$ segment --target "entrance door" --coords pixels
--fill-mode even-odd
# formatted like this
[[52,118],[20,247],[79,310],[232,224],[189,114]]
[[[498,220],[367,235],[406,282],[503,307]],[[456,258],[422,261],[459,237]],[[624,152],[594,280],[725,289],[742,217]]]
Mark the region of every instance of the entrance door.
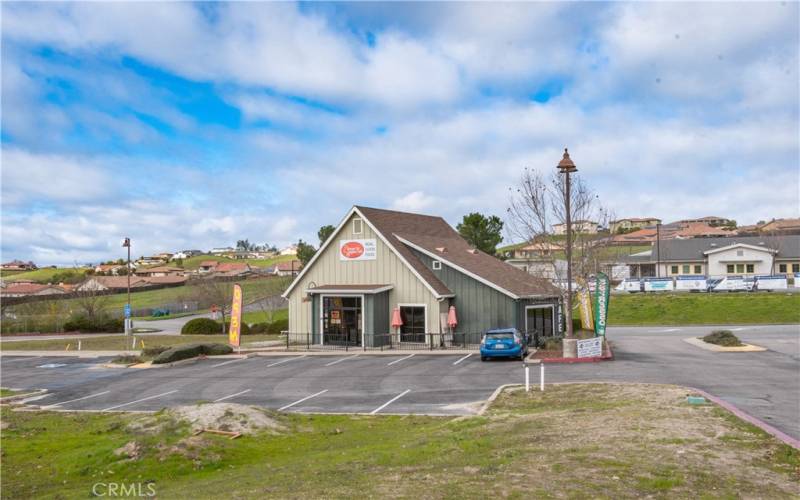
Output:
[[530,338],[534,338],[548,337],[554,335],[553,326],[553,306],[548,305],[546,306],[530,306],[526,307],[526,330]]
[[322,302],[322,344],[360,346],[362,337],[362,297],[344,297],[324,296]]

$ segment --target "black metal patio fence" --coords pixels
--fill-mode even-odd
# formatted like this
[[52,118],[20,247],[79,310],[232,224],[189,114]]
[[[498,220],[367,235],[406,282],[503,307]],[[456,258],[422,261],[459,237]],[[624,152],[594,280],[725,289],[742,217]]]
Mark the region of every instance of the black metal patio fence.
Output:
[[434,350],[479,349],[483,333],[475,332],[398,334],[398,333],[369,334],[359,335],[310,333],[304,332],[284,332],[286,350],[339,350],[348,351],[427,350]]

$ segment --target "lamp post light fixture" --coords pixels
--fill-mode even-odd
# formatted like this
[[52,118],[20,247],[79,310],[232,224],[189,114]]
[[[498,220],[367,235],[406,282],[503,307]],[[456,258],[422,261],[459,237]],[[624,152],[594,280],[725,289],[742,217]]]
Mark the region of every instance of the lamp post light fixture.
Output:
[[[558,170],[565,175],[565,201],[566,245],[567,275],[567,299],[565,315],[566,321],[566,338],[570,339],[574,338],[572,319],[572,243],[571,210],[571,197],[570,174],[577,172],[577,168],[569,155],[567,148],[565,148],[563,156],[561,160],[558,164]],[[565,358],[567,354],[567,344],[565,341],[564,346]]]
[[129,237],[125,237],[123,242],[122,247],[127,248],[127,274],[126,272],[127,280],[127,313],[125,319],[125,334],[127,335],[132,332],[130,315],[131,309],[130,284],[131,265],[130,261],[131,243]]

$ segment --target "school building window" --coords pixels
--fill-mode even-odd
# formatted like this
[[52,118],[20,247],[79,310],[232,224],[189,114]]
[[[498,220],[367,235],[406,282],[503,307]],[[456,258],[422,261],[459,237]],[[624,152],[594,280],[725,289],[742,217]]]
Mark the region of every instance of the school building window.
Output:
[[735,269],[733,264],[727,264],[726,268],[726,272],[729,274],[731,274],[735,272]]
[[736,264],[736,272],[741,274],[745,272],[745,268],[744,264]]
[[800,272],[800,264],[792,264],[792,271],[793,273],[797,273]]
[[678,272],[679,266],[675,265],[672,265],[670,269],[671,274],[678,274]]
[[746,264],[746,272],[749,273],[754,273],[754,264]]
[[782,273],[786,273],[787,271],[787,265],[785,264],[780,264],[779,267],[779,272]]
[[702,266],[700,265],[695,265],[694,268],[694,274],[702,274]]
[[682,268],[682,273],[685,274],[689,274],[690,272],[690,265],[683,265]]

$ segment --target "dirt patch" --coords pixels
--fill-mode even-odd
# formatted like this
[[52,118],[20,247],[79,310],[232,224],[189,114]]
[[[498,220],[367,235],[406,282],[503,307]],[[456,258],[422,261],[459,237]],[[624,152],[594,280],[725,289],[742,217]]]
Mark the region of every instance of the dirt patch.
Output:
[[142,446],[135,441],[131,441],[119,448],[114,451],[115,456],[123,457],[132,460],[137,460],[141,456],[142,450]]
[[265,410],[245,405],[230,403],[211,403],[207,404],[193,405],[175,407],[167,412],[179,420],[190,424],[194,430],[205,429],[213,429],[250,434],[266,430],[273,433],[281,433],[286,431],[285,427],[276,419],[269,415]]

